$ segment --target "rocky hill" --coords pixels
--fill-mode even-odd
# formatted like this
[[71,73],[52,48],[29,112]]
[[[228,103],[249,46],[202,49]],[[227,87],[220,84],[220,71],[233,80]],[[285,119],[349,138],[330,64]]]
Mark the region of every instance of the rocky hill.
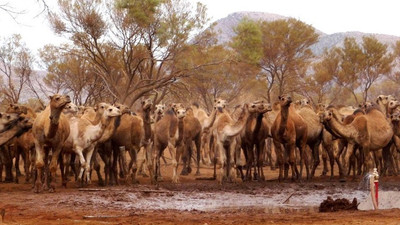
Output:
[[[320,35],[319,42],[315,44],[311,47],[315,55],[320,55],[325,48],[330,48],[335,46],[339,47],[343,45],[343,40],[347,37],[351,37],[355,38],[357,42],[362,43],[362,37],[372,35],[376,37],[379,41],[390,46],[394,45],[395,42],[400,40],[400,37],[396,36],[389,35],[383,34],[376,34],[357,32],[358,31],[344,32],[331,34],[327,34],[321,31],[317,28],[315,28],[317,33]],[[281,19],[287,19],[287,17],[280,15],[262,12],[236,12],[227,16],[216,21],[215,30],[218,31],[218,40],[220,44],[226,43],[230,41],[233,36],[235,36],[233,29],[243,18],[248,18],[254,20],[260,20],[271,21]]]

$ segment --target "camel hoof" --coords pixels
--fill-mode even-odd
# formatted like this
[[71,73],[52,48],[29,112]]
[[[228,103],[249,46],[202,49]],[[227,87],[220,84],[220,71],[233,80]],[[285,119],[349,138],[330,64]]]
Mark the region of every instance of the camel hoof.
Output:
[[163,177],[159,176],[158,178],[157,176],[157,182],[162,182],[163,181]]
[[201,176],[200,171],[197,171],[195,175],[196,176],[200,176],[200,174]]
[[35,183],[34,188],[34,193],[39,193],[43,191],[43,189],[41,183]]
[[146,178],[149,177],[146,173],[142,173],[141,176]]
[[346,182],[346,179],[343,177],[342,177],[338,180],[341,182]]
[[103,180],[98,180],[98,185],[101,186],[105,186],[105,184]]
[[183,168],[180,174],[180,175],[187,176],[189,173],[187,168]]

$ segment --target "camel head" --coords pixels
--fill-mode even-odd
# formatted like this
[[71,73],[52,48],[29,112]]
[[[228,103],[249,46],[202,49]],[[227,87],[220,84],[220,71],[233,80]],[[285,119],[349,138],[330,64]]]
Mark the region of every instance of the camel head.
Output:
[[186,109],[184,108],[178,108],[175,112],[178,119],[183,119],[186,115]]
[[218,110],[220,112],[222,112],[225,108],[227,104],[227,102],[228,101],[218,98],[214,100],[214,108]]
[[396,112],[397,113],[393,113],[390,117],[390,118],[393,124],[394,123],[399,123],[400,121],[400,113]]
[[103,103],[98,103],[94,108],[94,110],[97,112],[95,113],[102,114],[103,114],[107,107],[109,106],[111,106],[107,103],[101,102]]
[[391,101],[396,101],[396,98],[394,96],[390,95],[379,95],[376,100],[377,105],[378,104],[382,103],[380,104],[386,105]]
[[79,110],[78,106],[76,106],[76,105],[72,103],[69,103],[64,107],[63,112],[65,114],[77,115],[77,114]]
[[174,111],[176,113],[178,109],[183,108],[185,108],[182,103],[171,103],[170,106]]
[[28,108],[25,106],[20,105],[16,104],[12,104],[12,102],[9,106],[9,108],[5,111],[8,113],[25,114],[29,113],[28,112]]
[[70,97],[68,95],[54,94],[53,96],[49,96],[50,100],[50,107],[53,109],[57,109],[62,110],[67,104],[71,102]]
[[131,112],[130,108],[125,105],[118,103],[117,102],[114,106],[121,111],[122,114],[131,114]]
[[143,111],[149,110],[152,106],[153,103],[152,103],[151,99],[146,99],[141,101],[141,106]]
[[120,116],[122,115],[121,110],[111,105],[107,105],[106,107],[105,105],[105,108],[103,112],[103,116],[107,118],[115,117]]
[[320,112],[324,112],[326,110],[327,106],[326,105],[322,103],[318,103],[316,109],[316,113],[318,114]]
[[388,104],[388,106],[390,109],[394,109],[398,107],[399,105],[400,107],[400,102],[395,100],[390,100]]
[[160,116],[162,116],[164,114],[166,107],[166,105],[164,104],[157,104],[156,106],[155,104],[155,109],[154,114]]
[[33,122],[31,118],[22,116],[18,118],[18,126],[24,130],[25,131],[26,131],[32,128],[33,124]]
[[286,95],[281,95],[283,96],[279,96],[278,98],[281,106],[289,106],[292,102],[292,100],[290,96]]
[[302,108],[304,106],[311,106],[310,100],[309,100],[305,98],[301,100],[300,100]]
[[6,127],[12,124],[18,120],[19,119],[19,115],[15,113],[4,113],[0,112],[0,131],[1,133],[4,129]]
[[268,103],[267,103],[262,100],[257,100],[259,101],[255,101],[248,105],[249,111],[250,112],[251,112],[255,109],[257,112],[262,114],[268,112],[268,111],[272,111],[272,106]]

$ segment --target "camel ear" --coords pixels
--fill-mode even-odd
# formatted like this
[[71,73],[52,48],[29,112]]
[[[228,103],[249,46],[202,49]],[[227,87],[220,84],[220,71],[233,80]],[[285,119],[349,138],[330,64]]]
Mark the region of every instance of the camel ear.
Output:
[[52,100],[53,98],[53,96],[49,96],[49,99]]
[[13,107],[13,104],[12,103],[8,104],[11,106],[9,107]]

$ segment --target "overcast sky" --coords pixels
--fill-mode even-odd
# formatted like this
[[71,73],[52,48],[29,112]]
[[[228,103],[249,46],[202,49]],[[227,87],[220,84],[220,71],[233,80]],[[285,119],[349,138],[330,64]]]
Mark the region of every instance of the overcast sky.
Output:
[[[213,21],[225,17],[231,13],[239,11],[255,11],[272,13],[295,18],[313,26],[317,29],[325,33],[330,34],[338,32],[357,31],[368,33],[379,33],[400,36],[400,0],[304,0],[188,0],[194,3],[200,1],[207,6],[209,15]],[[0,11],[0,38],[7,37],[14,33],[19,33],[30,49],[34,51],[48,43],[61,43],[63,38],[57,38],[50,28],[44,14],[37,16],[40,13],[41,7],[36,0],[0,0],[0,4],[7,2],[17,10],[24,10],[27,12],[17,17],[18,23],[3,11]],[[51,7],[56,5],[56,0],[46,0]]]

